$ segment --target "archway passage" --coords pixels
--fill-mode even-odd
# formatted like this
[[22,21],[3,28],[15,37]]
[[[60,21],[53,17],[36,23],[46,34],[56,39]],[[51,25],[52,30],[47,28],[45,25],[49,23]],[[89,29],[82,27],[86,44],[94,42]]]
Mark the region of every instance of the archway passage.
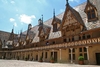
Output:
[[96,53],[96,59],[97,65],[100,65],[100,53]]

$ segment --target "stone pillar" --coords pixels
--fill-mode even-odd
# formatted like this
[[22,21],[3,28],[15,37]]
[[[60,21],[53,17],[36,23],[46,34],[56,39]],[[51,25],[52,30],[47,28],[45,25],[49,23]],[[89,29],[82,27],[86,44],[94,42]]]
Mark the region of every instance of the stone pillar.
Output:
[[61,56],[62,52],[61,54],[61,49],[59,49],[60,53],[60,59],[61,61]]
[[71,63],[73,63],[73,56],[72,52],[73,48],[70,48],[71,52]]
[[90,47],[86,46],[87,52],[87,56],[88,62],[89,64],[89,53],[88,48]]
[[43,51],[43,61],[45,61],[45,51]]
[[54,57],[54,49],[53,51],[53,59]]
[[39,50],[38,52],[38,61],[40,61],[40,56],[39,58],[40,54],[39,56]]

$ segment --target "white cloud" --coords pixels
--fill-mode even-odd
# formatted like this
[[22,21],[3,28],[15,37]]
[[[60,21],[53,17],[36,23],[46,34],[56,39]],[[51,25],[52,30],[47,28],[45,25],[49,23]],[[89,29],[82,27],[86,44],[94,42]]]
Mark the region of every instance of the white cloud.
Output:
[[29,15],[22,14],[21,16],[20,14],[19,20],[20,18],[20,22],[27,24],[29,24],[33,21],[32,20],[36,18],[35,15],[27,16]]
[[16,3],[14,2],[16,1],[11,1],[12,4]]
[[15,22],[15,19],[14,18],[10,18],[10,22]]
[[71,2],[75,2],[79,3],[81,1],[79,0],[68,0]]
[[13,18],[8,19],[11,21],[9,22],[12,22],[15,27],[18,27],[16,21],[15,23],[15,19]]
[[17,23],[15,22],[14,21],[14,26],[17,27]]

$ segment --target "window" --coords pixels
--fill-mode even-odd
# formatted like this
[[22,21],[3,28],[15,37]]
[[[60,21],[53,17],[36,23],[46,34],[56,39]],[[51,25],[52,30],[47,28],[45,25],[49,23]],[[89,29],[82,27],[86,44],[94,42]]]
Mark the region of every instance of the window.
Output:
[[81,36],[79,36],[79,40],[81,40]]
[[53,56],[53,52],[51,52],[51,58]]
[[73,54],[73,60],[75,60],[75,54]]
[[69,41],[70,43],[70,39],[69,37]]
[[93,8],[92,10],[88,11],[87,14],[88,15],[88,19],[91,19],[96,18],[95,12]]
[[53,32],[56,32],[57,30],[57,24],[54,24],[53,27]]
[[80,48],[79,49],[79,56],[83,56],[85,61],[86,59],[87,61],[87,48],[86,47],[82,47]]
[[[75,60],[75,48],[72,49],[72,54],[73,58],[72,59]],[[71,49],[69,49],[69,60],[71,60],[71,53]]]
[[85,39],[85,35],[83,35],[82,38]]
[[87,52],[87,48],[85,46],[84,48],[84,52]]
[[87,35],[87,39],[91,38],[91,36],[89,35]]
[[78,55],[81,56],[82,56],[82,54]]
[[45,58],[47,58],[47,52],[45,52]]
[[71,60],[71,54],[69,54],[69,60]]
[[79,52],[82,52],[82,48],[79,48]]
[[84,60],[87,60],[87,53],[84,53]]
[[91,10],[90,10],[87,12],[88,20],[95,19],[96,17],[95,10],[93,9]]
[[74,48],[72,52],[75,52],[75,50]]
[[69,48],[69,53],[71,53],[71,50]]
[[37,48],[37,45],[36,46]]
[[55,44],[55,41],[53,41],[53,44]]
[[65,42],[66,42],[66,39],[62,40]]
[[74,37],[72,37],[72,41],[74,41]]

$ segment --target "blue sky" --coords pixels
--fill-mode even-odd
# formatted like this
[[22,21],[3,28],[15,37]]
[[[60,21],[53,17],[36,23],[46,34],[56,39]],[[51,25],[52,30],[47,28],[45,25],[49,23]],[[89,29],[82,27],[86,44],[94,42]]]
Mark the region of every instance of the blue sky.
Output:
[[[41,18],[42,13],[43,15],[44,21],[48,20],[49,19],[53,16],[53,9],[55,9],[56,16],[57,15],[61,13],[65,10],[66,0],[0,0],[0,30],[4,31],[11,32],[11,30],[13,27],[14,25],[14,32],[17,33],[21,30],[23,31],[27,30],[28,25],[30,22],[33,26],[38,25],[38,19]],[[86,1],[87,0],[69,0],[70,5],[73,7],[78,5]]]

